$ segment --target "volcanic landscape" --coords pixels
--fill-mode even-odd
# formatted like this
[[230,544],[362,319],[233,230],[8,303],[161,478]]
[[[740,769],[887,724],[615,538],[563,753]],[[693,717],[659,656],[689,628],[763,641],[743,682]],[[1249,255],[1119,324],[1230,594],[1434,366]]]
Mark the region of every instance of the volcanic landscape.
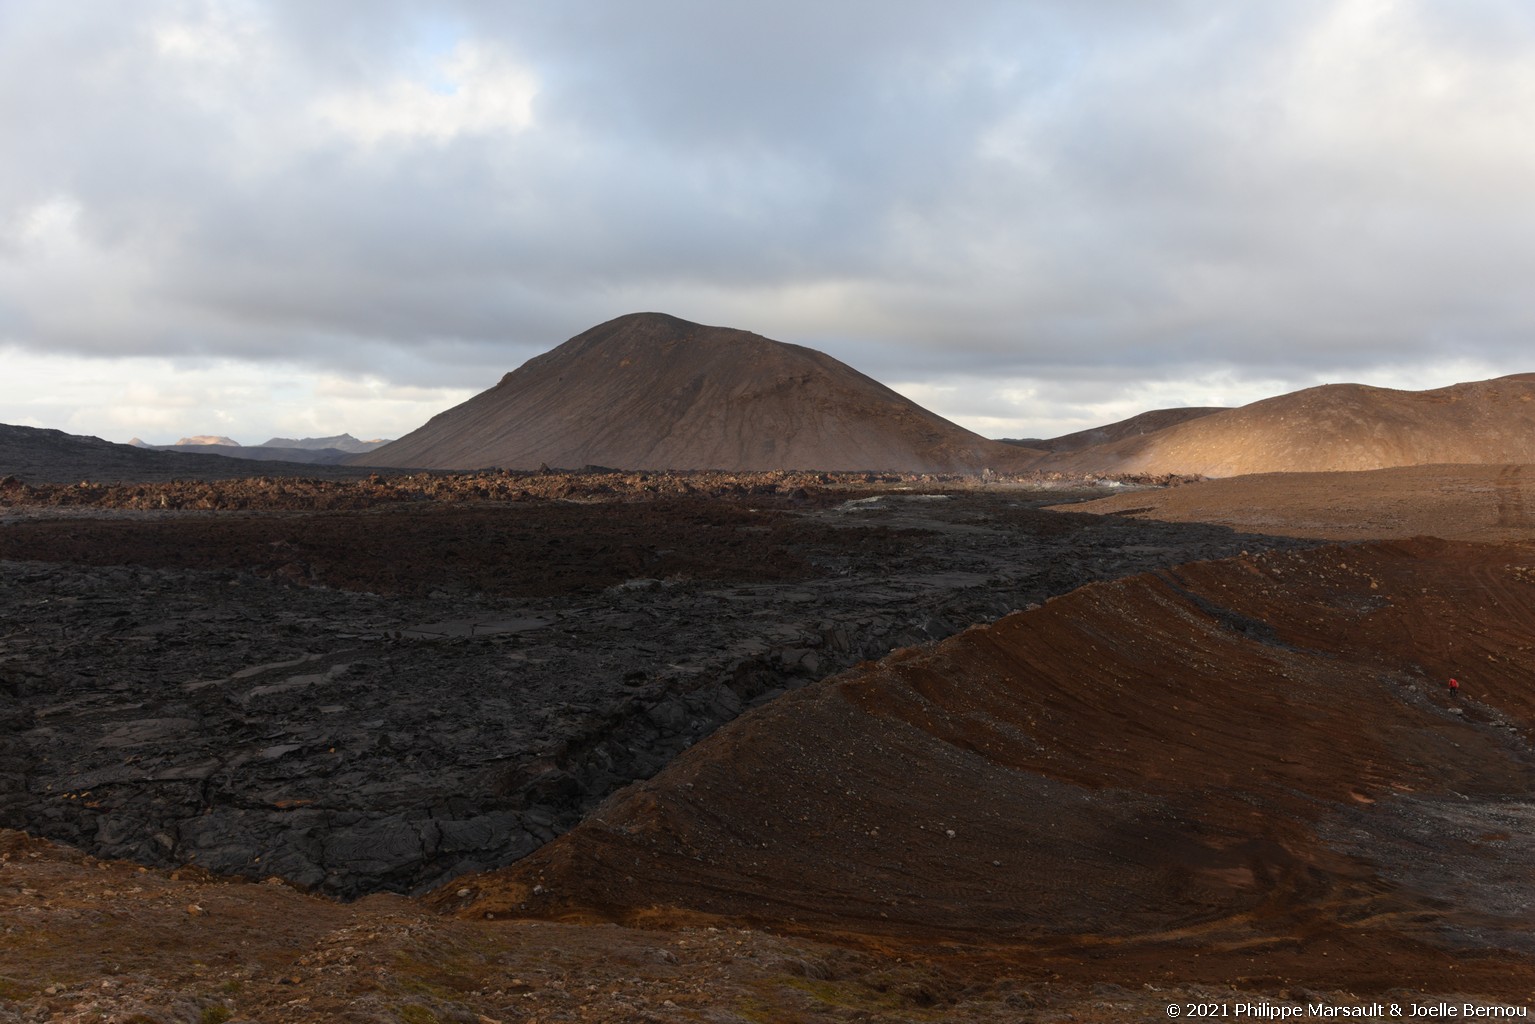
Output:
[[1416,394],[1340,384],[1235,410],[1168,410],[1069,437],[1002,444],[962,430],[821,353],[656,314],[634,314],[579,335],[391,445],[305,464],[301,443],[250,456],[154,451],[15,426],[0,433],[0,1021],[1109,1021],[1168,1018],[1168,1006],[1262,1007],[1265,1016],[1394,1004],[1501,1012],[1535,1002],[1535,687],[1535,523],[1528,512],[1535,446],[1530,375]]

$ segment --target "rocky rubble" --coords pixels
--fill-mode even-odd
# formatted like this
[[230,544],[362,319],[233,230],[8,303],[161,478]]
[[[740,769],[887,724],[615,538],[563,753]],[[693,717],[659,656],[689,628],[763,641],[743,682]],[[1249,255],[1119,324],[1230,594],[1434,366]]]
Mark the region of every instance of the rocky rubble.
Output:
[[602,501],[641,500],[674,497],[769,501],[783,497],[799,503],[837,501],[854,492],[875,493],[893,490],[973,490],[979,488],[1081,489],[1101,484],[1175,486],[1198,478],[1128,474],[1112,476],[1054,473],[971,476],[900,473],[740,472],[629,472],[598,467],[577,471],[525,471],[491,470],[469,473],[381,473],[363,468],[349,471],[353,479],[289,472],[234,479],[208,478],[189,472],[181,479],[108,483],[101,474],[89,474],[74,482],[48,482],[47,477],[10,473],[0,478],[0,508],[29,509],[280,511],[358,510],[385,505],[427,502],[452,504],[552,500]]
[[[1153,1019],[1174,999],[1257,1003],[1258,994],[1202,985],[1170,991],[1164,979],[1122,986],[1093,979],[1062,980],[1047,958],[1044,969],[850,949],[743,927],[626,928],[538,922],[462,922],[398,897],[380,896],[343,905],[270,884],[244,884],[187,870],[165,871],[102,861],[47,842],[0,829],[0,954],[0,1008],[0,1024],[43,1022],[357,1024],[379,1021],[572,1024],[664,1024],[791,1020],[806,1024],[875,1020],[889,1024],[960,1020],[975,1024],[1012,1024],[1033,1017],[1095,1022]],[[1341,992],[1293,997],[1358,1004]]]

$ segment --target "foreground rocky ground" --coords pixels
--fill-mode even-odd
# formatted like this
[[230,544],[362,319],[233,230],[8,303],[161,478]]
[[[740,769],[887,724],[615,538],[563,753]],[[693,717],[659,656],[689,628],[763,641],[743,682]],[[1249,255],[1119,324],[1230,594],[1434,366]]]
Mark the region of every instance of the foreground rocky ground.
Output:
[[[1430,1007],[1529,1010],[1535,991],[1527,928],[1535,854],[1529,842],[1532,702],[1526,673],[1535,562],[1527,550],[1415,543],[1357,551],[1130,518],[1178,489],[1137,491],[1129,515],[1083,516],[1038,507],[1104,492],[878,477],[483,474],[108,486],[0,484],[0,825],[0,903],[0,1022],[431,1021],[1104,1021],[1168,1019],[1168,1009],[1270,1017]],[[1517,494],[1503,486],[1483,496],[1517,529]],[[1434,490],[1391,508],[1435,522]],[[1454,671],[1469,684],[1454,704],[1438,678]],[[964,627],[1044,602],[992,631]]]
[[874,949],[831,944],[723,922],[648,929],[537,921],[463,921],[426,912],[416,901],[384,894],[341,905],[276,884],[247,883],[110,861],[0,830],[0,1023],[54,1021],[99,1024],[294,1024],[316,1022],[351,1024],[675,1024],[789,1024],[1060,1021],[1107,1022],[1166,1020],[1168,1004],[1268,1008],[1270,1015],[1305,1012],[1307,1004],[1363,1010],[1376,1003],[1494,1007],[1510,1005],[1482,995],[1489,970],[1471,963],[1464,987],[1450,959],[1434,995],[1406,987],[1373,993],[1315,984],[1298,971],[1289,982],[1263,988],[1189,982],[1184,972],[1193,954],[1175,955],[1137,979],[1094,979],[1095,964],[1069,966],[1060,956],[1013,963],[946,950]]
[[98,855],[285,880],[338,896],[425,890],[463,872],[507,864],[569,828],[615,789],[650,774],[744,709],[896,647],[926,643],[1096,580],[1272,543],[1223,530],[1043,513],[1032,507],[1061,493],[1001,490],[942,493],[807,491],[797,484],[771,493],[718,498],[660,496],[647,501],[411,502],[346,512],[241,514],[132,512],[110,504],[56,519],[51,505],[14,505],[0,530],[1,689],[7,698],[0,724],[0,824],[73,843]]

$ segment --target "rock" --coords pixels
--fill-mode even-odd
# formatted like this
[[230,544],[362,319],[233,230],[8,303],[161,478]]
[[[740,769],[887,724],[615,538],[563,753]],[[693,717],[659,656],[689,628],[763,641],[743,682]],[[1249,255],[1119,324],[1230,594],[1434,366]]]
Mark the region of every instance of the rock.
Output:
[[346,864],[350,870],[378,876],[395,875],[422,862],[427,854],[421,831],[401,816],[390,818],[336,831],[324,841],[324,856],[326,864]]

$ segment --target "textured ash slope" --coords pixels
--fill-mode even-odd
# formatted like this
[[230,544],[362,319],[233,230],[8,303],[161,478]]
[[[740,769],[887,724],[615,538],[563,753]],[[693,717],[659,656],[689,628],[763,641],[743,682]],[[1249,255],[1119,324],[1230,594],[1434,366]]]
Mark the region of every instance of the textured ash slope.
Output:
[[826,354],[737,330],[702,326],[659,313],[628,315],[597,326],[509,373],[493,388],[440,415],[399,440],[353,460],[373,465],[455,469],[608,466],[630,469],[727,469],[893,470],[939,472],[1021,469],[1029,460],[1029,452],[986,439],[937,416]]
[[1535,463],[1535,374],[1523,374],[1420,392],[1401,391],[1354,384],[1327,385],[1303,390],[1182,423],[1155,432],[1040,460],[1038,470],[1199,474],[1222,477],[1254,473],[1360,470],[1438,463]]
[[[1535,815],[1527,798],[1535,781],[1535,699],[1526,668],[1535,619],[1535,558],[1525,549],[1418,540],[1229,559],[1096,585],[923,650],[902,651],[761,708],[697,745],[657,778],[624,791],[568,835],[505,872],[459,883],[473,892],[441,898],[467,915],[595,913],[635,921],[694,911],[813,931],[989,943],[1082,944],[1105,955],[1135,942],[1192,942],[1229,951],[1428,944],[1535,953],[1527,922],[1535,899]],[[1443,684],[1453,674],[1467,684],[1456,701]]]

